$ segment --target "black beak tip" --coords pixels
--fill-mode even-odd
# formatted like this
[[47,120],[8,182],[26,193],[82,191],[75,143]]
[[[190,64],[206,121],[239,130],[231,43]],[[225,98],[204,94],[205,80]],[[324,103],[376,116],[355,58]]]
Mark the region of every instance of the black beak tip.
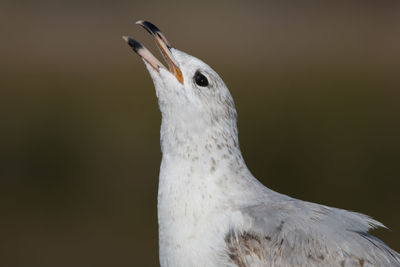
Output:
[[136,52],[144,47],[138,42],[132,38],[127,36],[123,36],[122,38],[126,41],[131,48]]
[[136,24],[140,25],[146,29],[150,34],[157,35],[157,33],[161,32],[159,28],[158,28],[153,24],[151,22],[145,21],[139,20],[141,21],[137,21]]

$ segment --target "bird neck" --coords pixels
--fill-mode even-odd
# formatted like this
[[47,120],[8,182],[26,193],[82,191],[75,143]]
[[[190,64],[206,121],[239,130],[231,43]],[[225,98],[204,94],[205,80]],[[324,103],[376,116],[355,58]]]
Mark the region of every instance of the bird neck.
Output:
[[236,120],[222,120],[217,122],[212,120],[208,120],[205,116],[195,120],[191,119],[187,120],[181,116],[180,118],[174,117],[173,119],[163,115],[161,130],[161,147],[163,155],[181,160],[189,160],[196,161],[197,159],[222,158],[227,160],[229,159],[237,161],[238,159],[242,160],[241,152],[239,147],[238,134]]

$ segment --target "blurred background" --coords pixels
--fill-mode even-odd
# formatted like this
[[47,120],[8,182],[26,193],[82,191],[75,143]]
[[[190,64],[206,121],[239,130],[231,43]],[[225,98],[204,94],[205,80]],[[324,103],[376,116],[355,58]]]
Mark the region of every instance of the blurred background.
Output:
[[160,116],[152,82],[142,62],[120,38],[126,34],[134,37],[160,57],[152,38],[135,21],[141,19],[149,20],[161,28],[167,37],[177,48],[203,59],[221,75],[229,87],[237,105],[241,146],[248,166],[255,176],[270,188],[297,198],[365,213],[379,220],[391,229],[372,232],[396,250],[400,252],[400,163],[400,3],[396,1],[331,2],[267,1],[88,1],[22,1],[1,0],[0,5],[0,76],[0,265],[9,267],[86,266],[158,266],[158,252],[156,203],[159,165],[161,157],[159,142]]

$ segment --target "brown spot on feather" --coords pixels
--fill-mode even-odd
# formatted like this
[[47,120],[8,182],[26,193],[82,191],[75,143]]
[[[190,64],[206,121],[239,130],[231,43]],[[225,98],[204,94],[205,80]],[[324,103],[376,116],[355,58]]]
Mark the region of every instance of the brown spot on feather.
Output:
[[[248,267],[247,262],[245,256],[253,255],[257,257],[260,261],[266,259],[266,255],[260,237],[255,234],[248,232],[243,233],[238,236],[234,234],[231,230],[225,237],[225,241],[227,245],[228,250],[230,259],[239,267]],[[270,241],[272,239],[268,236],[263,238]]]

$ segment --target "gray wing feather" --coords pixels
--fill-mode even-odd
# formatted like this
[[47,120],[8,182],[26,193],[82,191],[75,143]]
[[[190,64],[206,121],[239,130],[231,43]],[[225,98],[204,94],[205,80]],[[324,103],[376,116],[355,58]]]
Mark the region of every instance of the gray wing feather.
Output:
[[374,236],[367,233],[370,228],[385,227],[380,223],[362,214],[293,199],[285,199],[271,204],[262,204],[244,207],[241,211],[248,219],[250,223],[238,229],[231,229],[226,235],[225,239],[230,259],[238,267],[274,266],[400,266],[400,255]]

